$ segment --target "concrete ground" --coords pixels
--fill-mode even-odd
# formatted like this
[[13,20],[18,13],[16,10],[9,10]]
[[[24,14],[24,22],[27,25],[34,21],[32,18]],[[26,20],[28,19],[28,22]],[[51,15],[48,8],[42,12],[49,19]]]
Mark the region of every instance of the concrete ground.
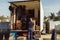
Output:
[[[39,40],[51,40],[51,36],[53,35],[49,34],[44,34],[46,35],[41,35],[41,39],[40,37]],[[57,34],[57,40],[60,40],[60,34]],[[4,40],[4,37],[3,38]]]
[[[51,36],[53,36],[51,34],[47,34],[45,35],[41,35],[41,36],[40,40],[51,40]],[[60,34],[57,34],[57,40],[60,40]]]

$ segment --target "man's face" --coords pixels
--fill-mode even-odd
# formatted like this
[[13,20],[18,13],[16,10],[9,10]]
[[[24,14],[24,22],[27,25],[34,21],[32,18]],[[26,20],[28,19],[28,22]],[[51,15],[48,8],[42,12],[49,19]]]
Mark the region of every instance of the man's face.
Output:
[[22,23],[19,19],[16,23],[16,27],[19,28],[21,28],[22,24]]

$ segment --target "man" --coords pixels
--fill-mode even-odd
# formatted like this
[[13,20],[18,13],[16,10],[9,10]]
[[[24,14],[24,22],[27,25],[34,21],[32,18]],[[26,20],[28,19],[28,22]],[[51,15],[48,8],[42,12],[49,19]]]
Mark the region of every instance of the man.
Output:
[[54,28],[52,31],[52,35],[51,40],[57,40],[56,30]]
[[3,40],[3,34],[5,38],[5,40],[9,40],[10,28],[9,22],[0,22],[0,40]]
[[22,30],[22,29],[21,26],[22,28],[22,24],[21,20],[17,20],[16,23],[16,30]]

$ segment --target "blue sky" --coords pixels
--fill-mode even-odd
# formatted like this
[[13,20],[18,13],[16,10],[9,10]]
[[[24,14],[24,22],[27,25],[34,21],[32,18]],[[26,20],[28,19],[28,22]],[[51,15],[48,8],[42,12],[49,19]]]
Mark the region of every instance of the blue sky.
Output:
[[10,16],[10,12],[8,8],[9,6],[8,0],[0,0],[0,16],[4,15],[5,16]]
[[44,13],[45,16],[49,16],[51,12],[54,12],[56,16],[57,13],[60,9],[60,0],[41,0],[42,2]]
[[4,15],[5,16],[10,16],[9,5],[11,5],[7,2],[14,1],[24,1],[22,0],[0,0],[0,16]]

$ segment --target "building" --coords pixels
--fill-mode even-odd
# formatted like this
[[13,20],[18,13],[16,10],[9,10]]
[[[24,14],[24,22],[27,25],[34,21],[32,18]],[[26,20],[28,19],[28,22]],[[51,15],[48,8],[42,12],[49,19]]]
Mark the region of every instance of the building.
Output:
[[0,16],[0,22],[10,22],[10,17],[8,17]]
[[60,21],[55,21],[51,20],[49,21],[50,25],[50,30],[49,28],[50,32],[54,29],[58,32],[56,33],[60,33],[59,30],[60,32]]

